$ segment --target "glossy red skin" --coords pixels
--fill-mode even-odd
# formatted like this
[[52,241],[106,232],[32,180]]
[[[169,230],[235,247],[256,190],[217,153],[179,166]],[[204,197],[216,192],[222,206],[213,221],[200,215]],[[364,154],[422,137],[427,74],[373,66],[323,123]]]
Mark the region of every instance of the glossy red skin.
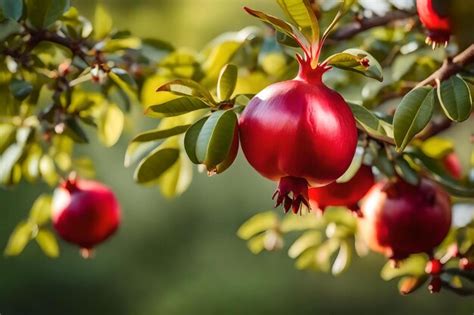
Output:
[[445,16],[441,16],[433,5],[433,0],[417,0],[416,2],[418,14],[421,22],[425,26],[428,31],[428,37],[433,41],[439,43],[443,43],[448,41],[451,33],[451,25],[449,17]]
[[344,99],[336,92],[326,87],[321,81],[322,72],[309,74],[301,70],[299,75],[295,79],[270,85],[255,96],[246,107],[239,121],[240,136],[242,149],[249,163],[262,175],[271,180],[277,181],[284,177],[304,178],[310,186],[316,187],[329,184],[334,181],[344,173],[351,163],[357,145],[357,133],[355,120],[351,111]]
[[371,249],[384,254],[389,258],[398,259],[403,259],[414,253],[429,253],[443,241],[449,231],[451,224],[451,207],[449,195],[432,181],[423,178],[419,186],[413,186],[401,180],[394,183],[382,182],[375,184],[365,197],[361,205],[363,216],[359,221],[360,232]]
[[53,205],[52,216],[53,226],[61,237],[68,242],[76,244],[82,248],[89,249],[104,241],[116,231],[120,222],[120,206],[114,194],[109,188],[98,182],[78,179],[75,183],[74,187],[67,183],[62,185],[55,190],[53,198]]
[[326,186],[309,189],[309,200],[311,208],[318,208],[323,210],[328,206],[345,206],[350,208],[356,210],[357,203],[361,200],[374,184],[375,182],[371,167],[370,166],[362,165],[353,178],[344,183],[338,183],[334,182]]
[[448,154],[443,158],[443,164],[446,169],[451,176],[456,179],[461,179],[463,175],[463,172],[462,168],[461,163],[458,156],[453,152],[452,152]]

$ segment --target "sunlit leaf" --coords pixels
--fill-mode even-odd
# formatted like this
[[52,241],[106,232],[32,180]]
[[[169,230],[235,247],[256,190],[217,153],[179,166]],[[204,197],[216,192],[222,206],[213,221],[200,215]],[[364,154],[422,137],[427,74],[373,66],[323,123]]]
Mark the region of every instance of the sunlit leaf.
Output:
[[42,250],[44,254],[48,256],[48,257],[55,258],[59,256],[59,247],[56,239],[54,234],[48,230],[44,229],[41,229],[36,236],[35,239],[37,243]]
[[373,78],[379,81],[383,81],[383,75],[381,66],[375,58],[367,52],[359,49],[347,49],[340,53],[335,54],[327,58],[325,62],[329,65],[345,70],[353,71],[364,75],[370,78]]
[[30,211],[29,220],[33,222],[37,225],[40,226],[48,222],[50,218],[51,214],[51,204],[52,200],[51,196],[46,194],[41,194],[35,201]]
[[124,114],[116,105],[112,104],[108,104],[104,110],[98,122],[98,134],[99,138],[104,145],[108,147],[113,146],[118,140],[121,136],[124,125]]
[[194,97],[185,96],[183,97],[177,98],[157,105],[153,105],[148,107],[145,113],[150,116],[159,118],[164,117],[168,117],[181,115],[190,112],[201,109],[209,108],[209,105],[202,100],[198,98]]
[[312,44],[316,44],[319,40],[319,25],[310,3],[306,0],[278,0],[278,3],[283,10],[294,22],[302,31],[302,32],[306,37]]
[[397,268],[393,267],[392,262],[387,262],[384,266],[381,271],[381,278],[387,281],[395,278],[407,275],[412,276],[421,276],[425,274],[425,266],[428,259],[422,255],[412,255],[404,260],[400,262],[400,264]]
[[227,65],[223,67],[221,71],[218,79],[217,88],[217,96],[220,101],[229,100],[232,95],[233,91],[234,92],[237,80],[238,70],[236,66],[231,64],[227,64]]
[[252,237],[257,234],[276,227],[278,223],[278,217],[275,212],[271,211],[259,213],[249,219],[241,225],[237,232],[238,237],[245,240],[249,240]]
[[398,285],[399,291],[402,295],[406,295],[411,293],[415,291],[419,288],[425,283],[429,276],[425,275],[421,275],[423,276],[410,276],[404,277],[400,280]]
[[31,239],[34,231],[36,227],[32,223],[27,221],[23,221],[18,224],[15,229],[11,234],[4,252],[5,256],[16,256],[20,254],[26,246]]
[[103,5],[99,3],[96,7],[94,19],[94,38],[99,40],[104,38],[108,36],[110,34],[113,25],[112,18],[106,9]]
[[351,261],[352,255],[352,251],[347,241],[343,241],[340,245],[338,253],[334,262],[333,263],[332,267],[331,272],[333,275],[338,275],[344,272],[349,266]]
[[141,183],[147,183],[153,181],[157,179],[174,164],[178,160],[180,151],[178,149],[168,148],[163,148],[159,147],[151,152],[147,157],[143,159],[137,167],[134,174],[134,178],[136,182]]

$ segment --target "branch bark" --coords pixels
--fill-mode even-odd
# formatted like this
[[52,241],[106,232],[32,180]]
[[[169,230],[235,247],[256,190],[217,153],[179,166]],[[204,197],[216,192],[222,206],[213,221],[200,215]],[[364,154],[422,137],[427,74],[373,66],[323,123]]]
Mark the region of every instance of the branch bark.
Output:
[[437,80],[442,81],[447,79],[463,70],[463,68],[472,63],[474,63],[474,44],[471,44],[470,46],[460,53],[453,58],[448,58],[444,61],[442,66],[428,77],[424,80],[418,83],[416,87],[419,87],[427,85],[435,85]]
[[415,15],[417,12],[413,12],[398,10],[396,11],[392,11],[383,16],[377,16],[370,18],[364,19],[350,23],[345,26],[340,28],[329,36],[330,39],[339,41],[351,38],[356,35],[366,30],[376,27],[385,25],[393,21],[409,18]]

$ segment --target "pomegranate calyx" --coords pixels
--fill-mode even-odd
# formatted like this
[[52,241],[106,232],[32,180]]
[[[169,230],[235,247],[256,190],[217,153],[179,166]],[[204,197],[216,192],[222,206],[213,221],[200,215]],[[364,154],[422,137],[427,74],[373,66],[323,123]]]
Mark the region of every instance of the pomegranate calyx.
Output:
[[[275,208],[283,204],[284,210],[286,214],[291,208],[293,213],[297,214],[300,210],[302,204],[306,206],[310,210],[308,199],[308,184],[306,180],[302,178],[288,176],[280,179],[278,187],[274,194],[272,199],[278,198],[276,200]],[[292,195],[290,198],[290,194]]]
[[318,64],[314,69],[311,64],[313,60],[309,59],[303,59],[300,55],[296,55],[299,65],[299,71],[296,79],[302,80],[312,84],[322,84],[322,77],[324,73],[333,67],[322,64]]

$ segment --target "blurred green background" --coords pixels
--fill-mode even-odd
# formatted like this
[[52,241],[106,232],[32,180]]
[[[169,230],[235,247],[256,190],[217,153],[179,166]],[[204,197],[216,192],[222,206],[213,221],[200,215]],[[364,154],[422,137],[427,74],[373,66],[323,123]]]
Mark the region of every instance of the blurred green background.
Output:
[[[337,278],[328,275],[297,271],[285,251],[254,256],[247,249],[245,243],[235,236],[235,232],[241,223],[256,212],[269,209],[274,184],[258,176],[246,163],[241,155],[233,168],[222,175],[210,178],[202,174],[197,174],[192,186],[182,197],[175,200],[164,200],[155,188],[140,187],[133,182],[131,169],[125,169],[122,164],[126,145],[132,134],[152,126],[156,122],[142,119],[140,110],[135,108],[130,126],[133,132],[126,133],[118,144],[111,149],[106,149],[95,143],[81,148],[82,153],[87,152],[96,161],[97,177],[115,190],[123,206],[123,223],[117,235],[99,248],[94,259],[83,260],[75,247],[61,243],[61,258],[55,260],[47,259],[33,243],[18,258],[0,258],[0,314],[5,315],[46,314],[121,314],[134,315],[163,314],[167,315],[222,314],[472,314],[474,310],[473,298],[462,298],[446,292],[433,296],[422,290],[406,298],[397,294],[396,283],[387,283],[380,279],[379,271],[385,259],[375,254],[354,263],[348,272]],[[258,25],[240,9],[244,4],[273,12],[278,10],[273,0],[140,0],[128,1],[110,0],[103,3],[110,9],[117,27],[129,29],[138,35],[168,40],[177,46],[198,49],[215,36],[226,31],[234,31],[250,24]],[[0,190],[0,207],[3,213],[0,228],[0,239],[5,243],[14,226],[25,217],[32,203],[40,193],[50,191],[46,186],[21,185],[13,190]],[[96,1],[88,0],[75,0],[74,4],[88,17],[92,17]]]

